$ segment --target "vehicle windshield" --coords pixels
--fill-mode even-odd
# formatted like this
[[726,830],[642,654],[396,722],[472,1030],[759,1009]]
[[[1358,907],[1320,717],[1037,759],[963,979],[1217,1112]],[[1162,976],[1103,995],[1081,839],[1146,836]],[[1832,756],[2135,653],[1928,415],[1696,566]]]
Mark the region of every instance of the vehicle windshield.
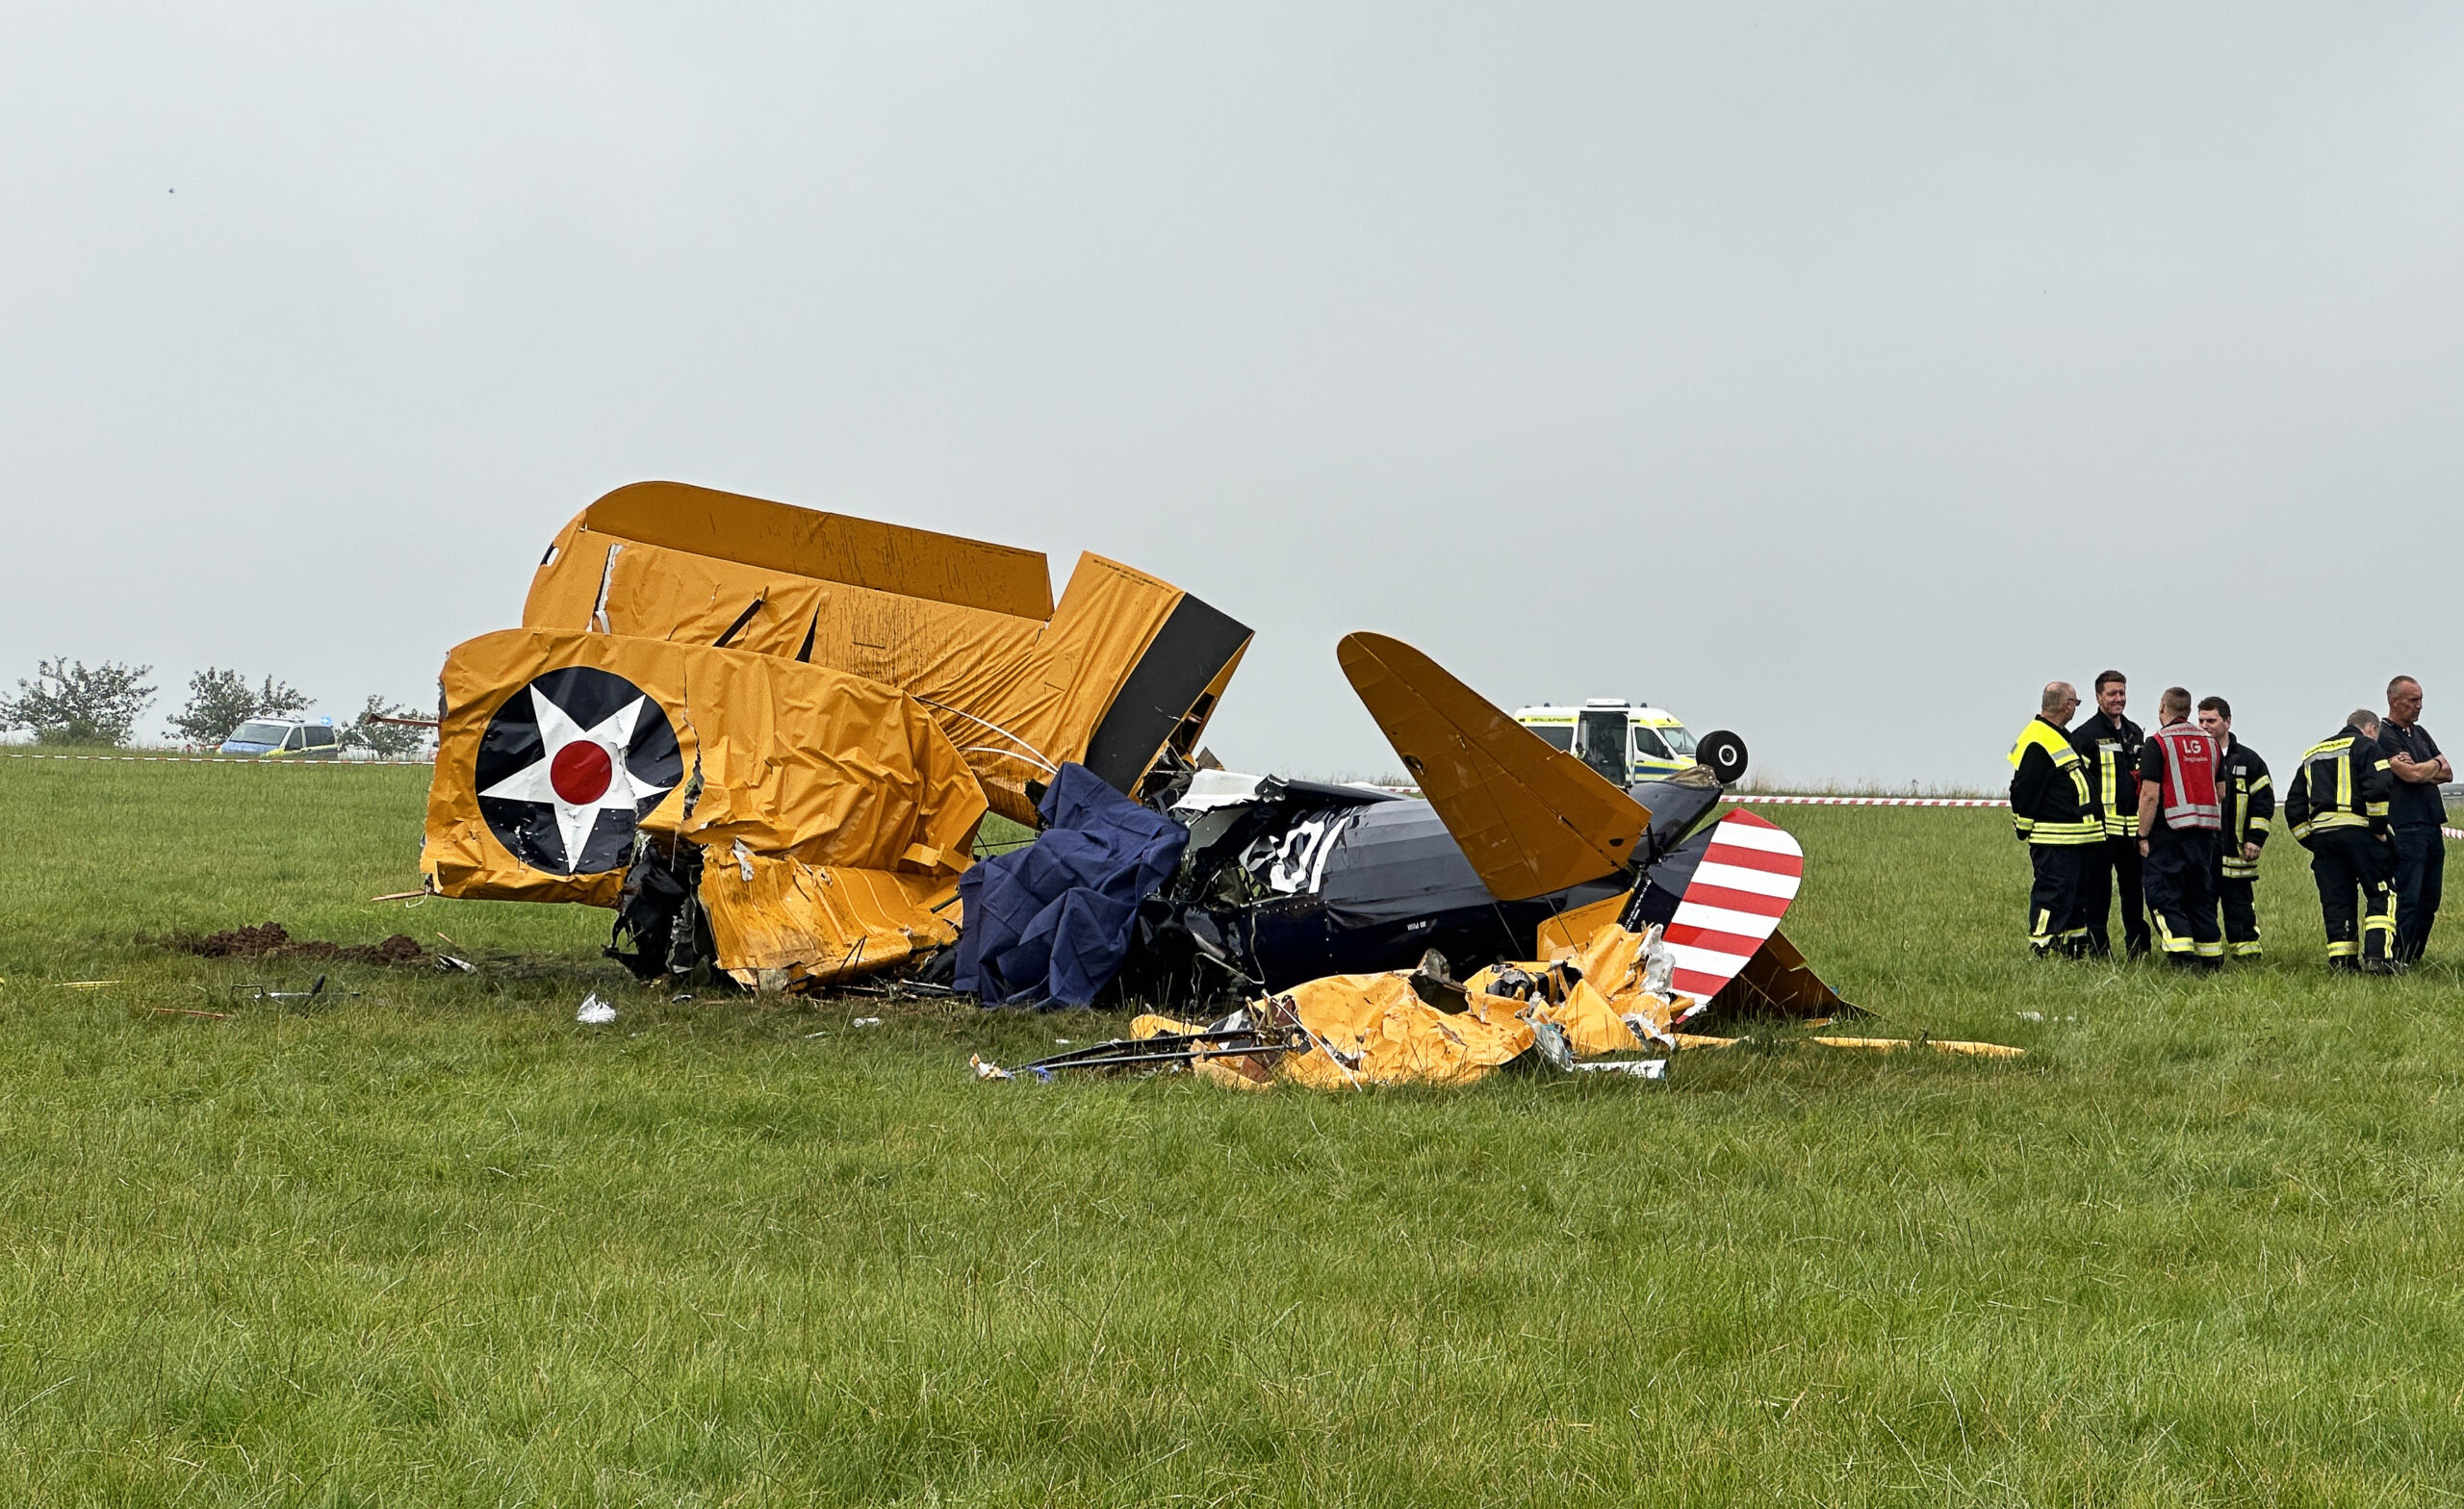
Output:
[[1692,758],[1697,753],[1696,739],[1681,726],[1672,725],[1662,727],[1653,731],[1665,740],[1673,755],[1682,758]]
[[251,721],[242,725],[229,735],[228,742],[259,743],[279,746],[291,731],[291,727],[285,724],[258,721]]
[[1544,739],[1553,748],[1560,751],[1572,751],[1573,729],[1571,725],[1526,725],[1534,732]]

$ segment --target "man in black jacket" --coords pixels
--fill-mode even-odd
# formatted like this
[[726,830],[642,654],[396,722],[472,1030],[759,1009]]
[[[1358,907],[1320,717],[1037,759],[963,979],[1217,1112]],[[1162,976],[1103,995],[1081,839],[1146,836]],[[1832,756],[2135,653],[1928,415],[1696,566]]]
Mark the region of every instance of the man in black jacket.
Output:
[[2387,688],[2389,713],[2377,731],[2379,748],[2389,758],[2394,782],[2388,816],[2396,865],[2397,923],[2395,959],[2408,964],[2422,959],[2442,900],[2445,808],[2440,783],[2454,780],[2452,768],[2418,719],[2423,703],[2422,687],[2416,678],[2400,675]]
[[2224,823],[2219,847],[2216,888],[2226,950],[2234,958],[2257,960],[2262,951],[2253,897],[2259,857],[2270,831],[2276,802],[2268,766],[2256,754],[2231,734],[2232,710],[2225,699],[2210,695],[2199,702],[2199,723],[2216,742],[2221,754],[2217,786]]
[[2326,936],[2329,968],[2379,974],[2400,974],[2405,967],[2393,959],[2395,934],[2394,857],[2388,837],[2388,810],[2392,780],[2389,761],[2378,747],[2379,717],[2366,708],[2354,711],[2337,734],[2306,751],[2288,786],[2284,809],[2292,834],[2311,852]]
[[2058,953],[2079,958],[2086,943],[2075,917],[2081,857],[2102,843],[2102,830],[2082,759],[2066,735],[2066,725],[2079,704],[2075,690],[2066,682],[2053,682],[2042,690],[2040,714],[2023,729],[2008,757],[2014,768],[2010,798],[2016,836],[2028,845],[2034,876],[2029,904],[2029,944],[2038,958]]
[[2078,927],[2083,928],[2088,954],[2102,958],[2111,953],[2107,918],[2118,888],[2126,956],[2136,959],[2150,951],[2150,931],[2143,909],[2143,886],[2138,831],[2136,774],[2144,741],[2143,729],[2124,716],[2128,682],[2118,669],[2100,673],[2094,687],[2097,708],[2070,736],[2071,745],[2084,760],[2102,827],[2103,842],[2082,851]]

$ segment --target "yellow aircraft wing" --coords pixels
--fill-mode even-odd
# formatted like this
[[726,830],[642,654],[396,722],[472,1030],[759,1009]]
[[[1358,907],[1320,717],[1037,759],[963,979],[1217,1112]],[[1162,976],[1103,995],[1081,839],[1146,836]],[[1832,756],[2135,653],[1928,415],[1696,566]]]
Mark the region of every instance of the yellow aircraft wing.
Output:
[[931,711],[973,770],[994,810],[1022,823],[1036,820],[1025,787],[1068,761],[1082,762],[1118,789],[1142,797],[1172,767],[1186,766],[1249,640],[1250,630],[1171,584],[1091,553],[1082,557],[1056,605],[1042,553],[669,482],[641,482],[609,492],[564,526],[535,573],[522,621],[526,627],[672,641],[746,651],[834,669],[906,691]]

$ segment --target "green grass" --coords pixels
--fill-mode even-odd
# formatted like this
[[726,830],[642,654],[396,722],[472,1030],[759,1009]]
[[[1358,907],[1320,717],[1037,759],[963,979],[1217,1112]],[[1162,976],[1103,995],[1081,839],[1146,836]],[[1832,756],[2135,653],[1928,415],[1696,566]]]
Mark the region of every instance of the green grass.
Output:
[[[2262,902],[2272,959],[2219,982],[2020,959],[2025,858],[1995,812],[1782,809],[1812,858],[1790,931],[1829,978],[1904,1031],[2023,1043],[2021,1062],[1842,1055],[1783,1041],[1681,1059],[1664,1087],[1502,1079],[1466,1091],[1240,1095],[1175,1081],[973,1085],[968,1052],[1017,1061],[1109,1021],[648,995],[597,957],[604,918],[579,909],[365,900],[412,885],[424,771],[0,762],[0,1502],[56,1504],[1487,1503],[2426,1504],[2464,1492],[2457,977],[2444,964],[2394,983],[2328,977],[2297,850],[2272,854]],[[477,978],[336,968],[343,998],[313,1013],[231,998],[234,984],[304,982],[315,967],[206,963],[133,940],[269,919],[342,943],[442,932],[491,967]],[[619,1002],[612,1028],[573,1022],[587,989]],[[152,1012],[158,1005],[235,1012],[229,1022]]]

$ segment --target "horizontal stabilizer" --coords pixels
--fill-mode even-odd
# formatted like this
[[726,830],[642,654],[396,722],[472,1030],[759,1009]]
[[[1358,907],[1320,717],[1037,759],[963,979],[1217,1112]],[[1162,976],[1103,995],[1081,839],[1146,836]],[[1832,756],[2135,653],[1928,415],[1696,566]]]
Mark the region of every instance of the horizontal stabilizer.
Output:
[[1339,644],[1339,660],[1348,679],[1492,894],[1502,901],[1521,901],[1617,874],[1627,867],[1650,820],[1650,811],[1570,753],[1556,750],[1408,645],[1383,635],[1354,632]]
[[1742,971],[1730,984],[1719,1004],[1725,1010],[1740,1013],[1766,1012],[1794,1017],[1863,1016],[1867,1011],[1844,1000],[1815,973],[1783,933],[1775,930]]

